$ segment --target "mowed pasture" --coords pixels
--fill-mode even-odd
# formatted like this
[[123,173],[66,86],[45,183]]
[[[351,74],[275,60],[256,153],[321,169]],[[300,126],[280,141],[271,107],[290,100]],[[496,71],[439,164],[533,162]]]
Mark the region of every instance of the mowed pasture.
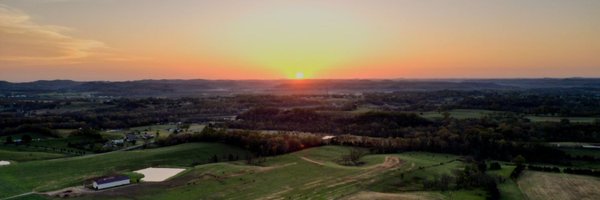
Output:
[[0,160],[4,160],[21,162],[37,160],[42,160],[60,158],[65,157],[65,155],[64,154],[52,153],[43,152],[21,151],[17,151],[0,149]]
[[600,199],[600,178],[588,176],[575,175],[569,174],[526,171],[525,171],[518,181],[519,188],[520,188],[528,199],[535,200],[593,200]]
[[470,199],[481,199],[485,198],[469,191],[458,191],[453,194],[431,191],[412,192],[397,190],[383,191],[390,179],[398,179],[399,172],[415,173],[427,176],[437,171],[446,172],[452,169],[460,169],[462,165],[461,161],[452,162],[453,164],[439,168],[432,167],[420,169],[418,168],[434,165],[451,160],[455,160],[458,156],[417,152],[397,154],[382,154],[368,155],[363,158],[365,164],[360,166],[345,166],[337,164],[340,156],[348,152],[351,148],[338,146],[324,146],[304,150],[289,154],[267,158],[266,162],[258,166],[246,164],[242,161],[209,164],[196,166],[178,177],[159,183],[145,183],[125,188],[119,188],[108,191],[78,197],[75,199],[341,199],[362,199],[367,194],[376,194],[381,197],[404,197],[416,199],[445,199],[451,196],[456,198],[466,196]]
[[231,154],[243,157],[250,153],[239,148],[227,145],[215,143],[190,143],[175,146],[153,149],[129,151],[121,151],[76,157],[49,160],[35,161],[11,164],[12,165],[0,167],[0,199],[11,196],[34,191],[39,192],[60,189],[71,186],[81,185],[87,179],[94,177],[115,173],[129,172],[148,167],[188,167],[199,164],[207,163],[213,155],[224,156]]

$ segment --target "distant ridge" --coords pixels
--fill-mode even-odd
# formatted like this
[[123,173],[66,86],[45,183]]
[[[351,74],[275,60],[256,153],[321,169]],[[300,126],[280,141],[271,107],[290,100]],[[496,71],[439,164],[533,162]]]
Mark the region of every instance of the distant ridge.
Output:
[[600,91],[600,78],[566,78],[560,79],[546,78],[538,79],[412,79],[397,79],[393,80],[375,79],[371,80],[365,79],[347,80],[341,79],[289,80],[206,80],[202,79],[186,80],[169,79],[161,80],[112,81],[92,81],[84,82],[68,80],[43,80],[20,83],[15,83],[0,81],[0,95],[18,94],[62,93],[71,92],[82,92],[110,96],[175,96],[222,95],[242,93],[267,93],[271,94],[302,93],[341,93],[374,92],[415,91],[448,90],[519,90],[546,89],[550,88],[588,90],[594,92]]

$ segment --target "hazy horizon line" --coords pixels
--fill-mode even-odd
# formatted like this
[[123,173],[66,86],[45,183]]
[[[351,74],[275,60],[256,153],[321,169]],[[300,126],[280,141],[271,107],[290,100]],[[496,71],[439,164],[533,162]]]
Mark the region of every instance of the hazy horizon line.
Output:
[[23,81],[18,81],[0,80],[0,82],[15,83],[29,83],[43,81],[62,81],[85,82],[125,82],[148,81],[194,81],[198,80],[213,81],[310,81],[333,80],[378,80],[382,81],[389,80],[391,81],[396,80],[408,80],[421,81],[444,80],[525,80],[548,79],[554,79],[558,80],[565,79],[600,79],[600,77],[596,77],[590,76],[591,77],[573,76],[566,76],[564,77],[509,77],[493,78],[489,77],[465,78],[455,78],[451,77],[445,78],[315,78],[293,79],[289,78],[269,79],[215,79],[205,78],[183,79],[174,78],[148,79],[139,79],[117,80],[88,80],[66,79],[43,79]]

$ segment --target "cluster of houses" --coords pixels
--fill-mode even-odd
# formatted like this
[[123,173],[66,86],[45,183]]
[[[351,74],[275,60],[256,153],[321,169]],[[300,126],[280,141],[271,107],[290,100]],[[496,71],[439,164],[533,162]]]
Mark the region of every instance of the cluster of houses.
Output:
[[155,138],[155,135],[146,132],[141,134],[132,133],[128,133],[121,139],[115,139],[107,141],[104,145],[104,148],[109,148],[120,147],[124,146],[126,142],[129,143],[134,144],[139,140],[147,140]]

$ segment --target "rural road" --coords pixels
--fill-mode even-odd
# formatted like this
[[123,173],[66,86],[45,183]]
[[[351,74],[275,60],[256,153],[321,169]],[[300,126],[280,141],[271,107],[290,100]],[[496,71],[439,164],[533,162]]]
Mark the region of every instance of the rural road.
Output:
[[29,193],[25,193],[9,197],[8,197],[1,199],[0,200],[4,200],[13,199],[19,197],[28,195],[33,194],[35,193],[33,192],[27,192]]

